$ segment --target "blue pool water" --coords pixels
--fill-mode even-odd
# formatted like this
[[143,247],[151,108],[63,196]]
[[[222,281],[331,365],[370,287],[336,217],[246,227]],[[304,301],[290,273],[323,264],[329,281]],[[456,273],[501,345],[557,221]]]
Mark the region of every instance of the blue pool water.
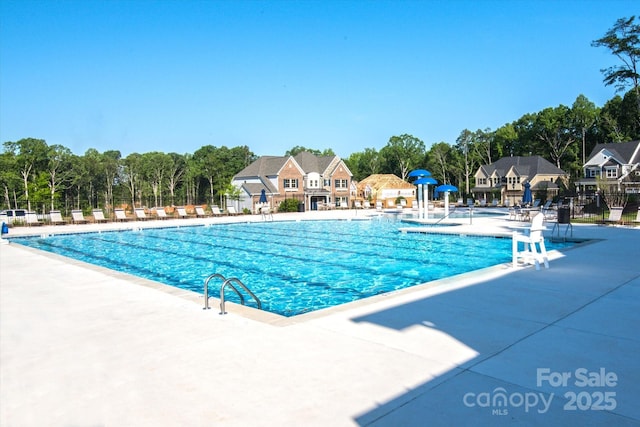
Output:
[[[399,232],[397,228],[411,226],[384,218],[368,221],[318,221],[250,223],[153,229],[60,235],[45,237],[15,238],[14,242],[203,294],[204,279],[212,273],[219,273],[228,278],[237,277],[261,299],[263,309],[286,316],[292,316],[380,294],[510,261],[511,257],[511,239]],[[211,280],[210,291],[211,296],[218,296],[222,281]],[[233,292],[227,292],[228,300],[239,301]],[[548,249],[558,248],[560,244],[548,243]],[[247,297],[247,305],[253,305],[251,299]]]

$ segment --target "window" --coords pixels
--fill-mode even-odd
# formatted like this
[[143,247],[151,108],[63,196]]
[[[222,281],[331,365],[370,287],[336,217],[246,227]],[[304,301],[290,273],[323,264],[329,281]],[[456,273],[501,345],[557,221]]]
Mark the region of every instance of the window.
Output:
[[298,179],[289,179],[285,178],[284,180],[283,178],[283,186],[285,190],[290,190],[294,191],[298,189]]
[[606,177],[609,178],[617,178],[618,174],[617,172],[617,168],[607,168],[605,169],[606,173]]
[[589,174],[587,176],[591,178],[594,178],[598,176],[598,170],[596,169],[589,169],[587,173]]
[[335,182],[335,187],[336,189],[345,190],[348,188],[348,180],[344,179],[336,179]]
[[487,179],[485,178],[479,178],[477,181],[477,185],[480,186],[486,186],[487,182]]

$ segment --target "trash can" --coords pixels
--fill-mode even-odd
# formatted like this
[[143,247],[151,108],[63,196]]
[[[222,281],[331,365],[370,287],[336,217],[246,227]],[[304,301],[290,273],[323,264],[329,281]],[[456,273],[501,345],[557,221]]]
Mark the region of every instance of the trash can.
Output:
[[4,222],[2,222],[0,235],[8,234],[9,232],[8,225]]
[[305,208],[304,203],[300,202],[298,205],[298,212],[304,212],[305,210]]
[[569,224],[570,222],[570,208],[567,206],[558,208],[557,223],[560,224]]

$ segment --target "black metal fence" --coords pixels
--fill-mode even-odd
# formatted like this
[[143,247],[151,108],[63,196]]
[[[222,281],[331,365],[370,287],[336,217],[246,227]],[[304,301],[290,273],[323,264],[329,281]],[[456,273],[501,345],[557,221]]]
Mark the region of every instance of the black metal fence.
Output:
[[[610,206],[608,206],[606,200],[611,200],[614,198],[601,193],[583,196],[579,196],[560,197],[556,206],[558,210],[558,220],[561,221],[561,216],[568,215],[571,223],[603,223],[609,218],[610,212]],[[620,222],[625,223],[634,223],[638,218],[638,209],[640,205],[638,195],[627,195],[624,201],[624,208]]]

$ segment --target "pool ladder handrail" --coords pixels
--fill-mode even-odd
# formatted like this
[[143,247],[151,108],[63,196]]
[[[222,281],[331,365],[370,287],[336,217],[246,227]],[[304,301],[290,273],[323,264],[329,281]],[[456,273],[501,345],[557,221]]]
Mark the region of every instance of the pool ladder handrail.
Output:
[[220,290],[220,315],[226,314],[225,307],[225,296],[224,291],[226,286],[230,286],[239,296],[241,300],[241,304],[244,305],[244,299],[242,295],[232,283],[233,281],[242,288],[256,301],[258,309],[261,309],[261,302],[257,296],[241,281],[237,278],[233,277],[226,280],[223,284]]
[[204,299],[205,305],[203,309],[210,309],[209,302],[209,297],[208,286],[211,279],[215,278],[219,278],[223,280],[223,284],[220,289],[220,300],[221,314],[226,314],[225,307],[224,289],[228,286],[230,286],[240,299],[240,303],[244,306],[245,302],[244,296],[232,283],[234,282],[244,289],[257,303],[257,308],[261,310],[261,302],[253,292],[243,283],[237,278],[230,278],[228,279],[221,274],[215,272],[206,278],[204,284]]

